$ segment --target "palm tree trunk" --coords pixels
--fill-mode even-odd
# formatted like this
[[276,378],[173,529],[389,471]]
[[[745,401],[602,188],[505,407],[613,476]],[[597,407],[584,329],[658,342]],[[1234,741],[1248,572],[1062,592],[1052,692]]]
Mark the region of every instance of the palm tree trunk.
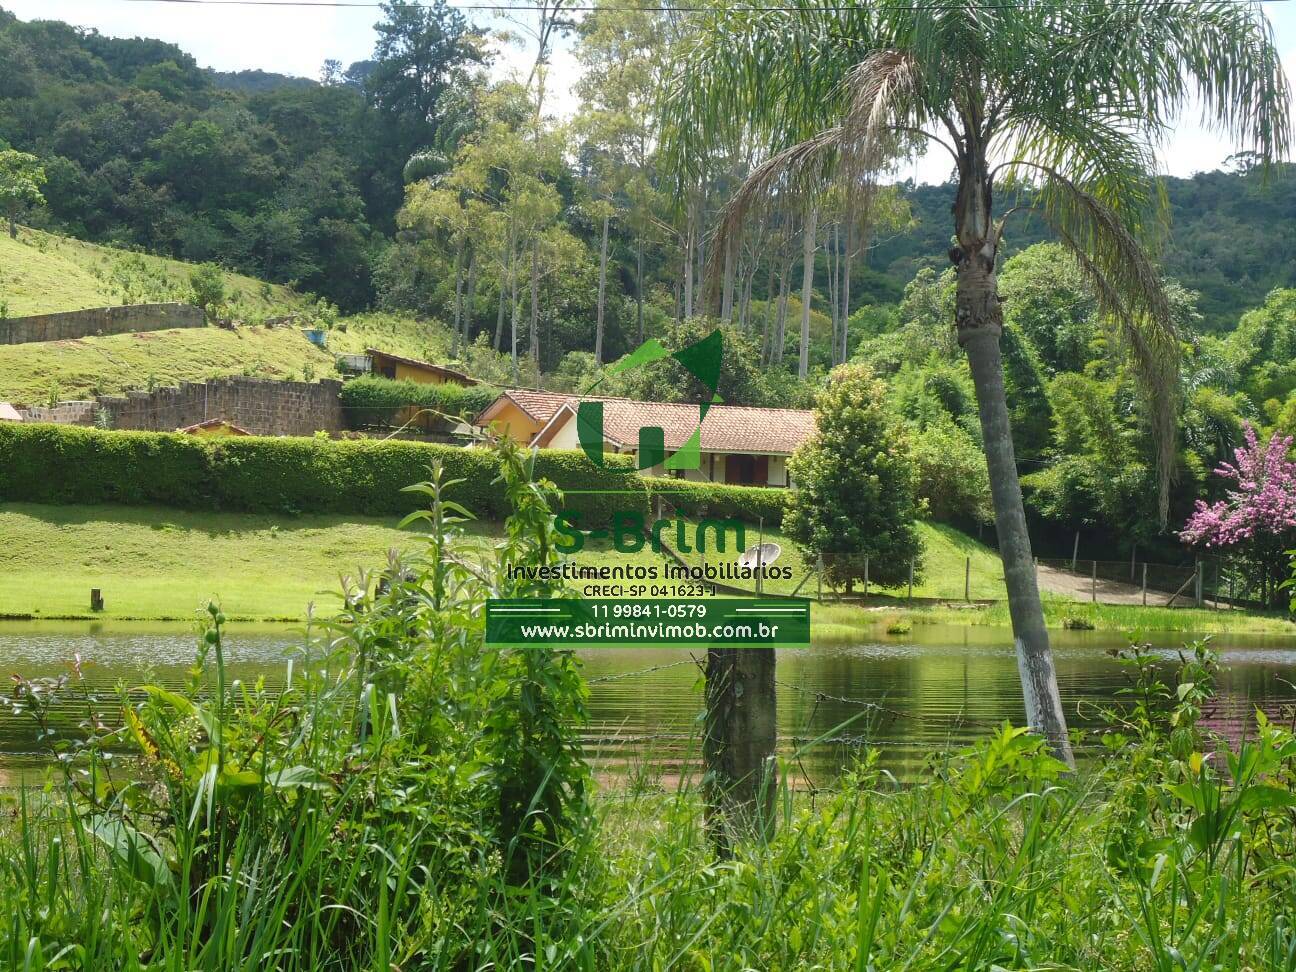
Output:
[[818,212],[816,207],[811,206],[807,215],[803,238],[803,273],[801,326],[798,368],[798,378],[805,379],[808,375],[809,346],[810,338],[810,315],[814,280],[817,221]]
[[833,367],[837,364],[837,351],[839,343],[839,268],[840,264],[839,245],[839,224],[834,224],[826,251],[828,291],[827,297],[830,309],[831,329],[830,362]]
[[725,323],[732,322],[734,305],[734,289],[736,256],[732,235],[726,237],[722,287],[721,318]]
[[517,383],[519,378],[518,341],[519,307],[517,296],[517,266],[519,255],[514,247],[510,254],[510,296],[511,310],[510,333],[511,346],[510,351],[513,381]]
[[687,319],[693,317],[693,294],[694,290],[693,265],[694,229],[692,208],[690,207],[687,219],[684,250],[683,312],[683,317]]
[[850,308],[850,295],[852,260],[855,243],[855,225],[853,215],[849,210],[846,237],[846,247],[843,259],[843,269],[841,289],[841,343],[838,361],[843,362],[847,361]]
[[771,350],[770,363],[781,363],[783,359],[789,301],[790,275],[793,258],[789,257],[785,262],[780,275],[779,300],[774,340]]
[[1013,632],[1028,724],[1047,739],[1055,755],[1070,765],[1074,764],[1041,605],[1012,442],[999,341],[1002,330],[1002,311],[995,278],[993,250],[987,247],[960,254],[956,292],[956,314],[959,344],[966,350],[977,396]]
[[602,230],[597,306],[596,329],[594,350],[595,366],[602,366],[602,352],[604,333],[604,314],[606,285],[609,227],[610,217],[604,216]]

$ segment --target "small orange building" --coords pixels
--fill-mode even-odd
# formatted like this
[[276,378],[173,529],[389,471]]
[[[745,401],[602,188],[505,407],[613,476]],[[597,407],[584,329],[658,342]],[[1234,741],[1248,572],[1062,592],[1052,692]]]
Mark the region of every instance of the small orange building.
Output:
[[403,380],[427,384],[445,384],[450,383],[468,387],[479,384],[478,380],[460,372],[417,359],[412,359],[371,348],[366,351],[370,360],[372,375],[395,380]]
[[565,394],[523,389],[505,389],[494,402],[473,419],[472,424],[483,429],[496,423],[506,435],[523,445],[529,444],[535,436],[572,397]]

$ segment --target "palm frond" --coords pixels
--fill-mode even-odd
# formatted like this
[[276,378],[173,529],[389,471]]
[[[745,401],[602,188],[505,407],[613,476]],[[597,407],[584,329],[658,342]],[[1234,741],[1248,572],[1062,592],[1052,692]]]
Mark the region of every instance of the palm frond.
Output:
[[1140,243],[1113,209],[1054,169],[1032,163],[1044,177],[1033,206],[1053,228],[1063,245],[1072,253],[1097,295],[1101,311],[1116,327],[1140,379],[1141,390],[1155,445],[1159,487],[1158,510],[1163,527],[1168,517],[1169,490],[1175,470],[1177,422],[1181,395],[1179,339],[1161,277]]

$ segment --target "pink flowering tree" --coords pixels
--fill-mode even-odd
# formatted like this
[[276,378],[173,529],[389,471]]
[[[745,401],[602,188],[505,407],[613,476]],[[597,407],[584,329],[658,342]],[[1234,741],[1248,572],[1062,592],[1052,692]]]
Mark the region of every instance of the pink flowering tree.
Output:
[[1279,607],[1284,596],[1281,589],[1296,546],[1296,463],[1287,457],[1294,438],[1275,434],[1262,446],[1252,425],[1244,424],[1245,445],[1235,449],[1235,463],[1222,463],[1214,473],[1232,482],[1223,499],[1209,505],[1200,499],[1179,537],[1192,545],[1229,554],[1239,567],[1249,590],[1259,595],[1260,602],[1269,607]]

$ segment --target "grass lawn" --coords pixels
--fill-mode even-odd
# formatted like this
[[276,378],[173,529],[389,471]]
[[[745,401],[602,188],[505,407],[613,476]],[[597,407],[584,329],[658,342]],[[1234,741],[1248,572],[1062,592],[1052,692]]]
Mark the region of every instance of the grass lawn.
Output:
[[[915,581],[913,592],[915,598],[963,599],[965,574],[969,557],[971,562],[970,595],[972,600],[996,599],[1005,597],[1002,566],[997,553],[975,539],[947,525],[919,522],[917,526],[924,548],[922,569]],[[816,578],[800,583],[814,564],[806,562],[796,545],[779,530],[765,529],[764,541],[776,543],[782,548],[775,566],[790,566],[793,575],[789,580],[772,579],[763,584],[763,592],[789,595],[796,590],[799,596],[817,596]],[[907,597],[907,585],[887,588],[871,583],[869,593],[895,598]],[[748,546],[755,546],[761,534],[756,527],[749,525],[745,537]],[[703,563],[704,555],[693,552],[683,556],[686,562],[696,565]],[[733,559],[733,554],[713,554],[705,556],[713,563]],[[667,533],[666,540],[673,542],[673,534]],[[734,586],[748,586],[736,581]],[[861,585],[857,583],[856,592],[861,591]],[[831,593],[825,585],[825,596]]]
[[[312,601],[323,614],[335,608],[340,575],[384,566],[388,549],[418,550],[418,534],[396,529],[396,519],[339,515],[299,516],[192,512],[150,507],[101,507],[0,504],[0,617],[89,617],[89,590],[102,588],[107,608],[101,618],[186,621],[213,596],[219,598],[229,616],[247,620],[300,620]],[[1045,596],[1046,620],[1056,628],[1068,617],[1084,617],[1102,631],[1248,631],[1296,634],[1296,626],[1278,617],[1246,613],[1094,605]],[[824,603],[813,608],[816,637],[845,638],[892,624],[946,623],[1009,626],[1007,607],[906,607],[898,604],[861,606]],[[958,594],[931,594],[961,599],[964,551],[973,550],[973,597],[1001,582],[994,554],[950,528],[923,524],[931,573],[923,590],[940,592],[953,585]],[[647,546],[634,555],[613,554],[603,544],[589,544],[575,559],[581,563],[663,563]],[[486,544],[499,532],[497,524],[473,523],[469,532]],[[787,543],[783,557],[797,558],[796,549]],[[947,570],[955,576],[943,584],[937,579]],[[802,592],[813,596],[813,580]]]
[[[336,515],[296,516],[195,512],[153,507],[50,505],[0,504],[0,617],[105,617],[122,619],[187,620],[212,597],[218,597],[230,618],[258,620],[300,620],[312,601],[320,612],[329,614],[338,603],[339,575],[384,567],[390,548],[417,551],[422,543],[416,532],[396,529],[398,519]],[[468,532],[487,544],[499,528],[495,523],[473,523]],[[582,563],[605,562],[610,555],[596,544],[575,558]],[[102,589],[107,609],[100,616],[89,613],[89,590]],[[660,558],[645,549],[629,558],[630,562],[661,563]]]

